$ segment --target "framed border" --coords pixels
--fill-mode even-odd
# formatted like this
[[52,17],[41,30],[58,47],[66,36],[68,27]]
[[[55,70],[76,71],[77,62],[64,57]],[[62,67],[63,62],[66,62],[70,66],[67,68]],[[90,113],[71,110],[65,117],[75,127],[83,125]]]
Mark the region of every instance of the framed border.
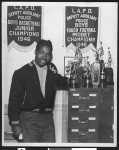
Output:
[[[68,56],[65,56],[64,59],[64,76],[68,77],[69,79],[70,77],[70,76],[72,69],[71,71],[72,64],[77,64],[79,60],[79,58],[72,57]],[[85,67],[86,66],[86,62],[85,57],[81,57],[82,61],[81,63],[81,67]]]

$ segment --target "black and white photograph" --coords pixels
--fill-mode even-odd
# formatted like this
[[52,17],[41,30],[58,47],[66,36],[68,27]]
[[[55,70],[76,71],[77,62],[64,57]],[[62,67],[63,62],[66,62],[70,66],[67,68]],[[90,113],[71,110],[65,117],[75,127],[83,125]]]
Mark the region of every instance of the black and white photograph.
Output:
[[2,119],[2,146],[31,147],[46,147],[50,150],[58,149],[58,147],[67,147],[67,150],[71,149],[73,150],[78,147],[117,147],[117,57],[118,43],[117,39],[118,33],[118,2],[19,2],[14,2],[1,2],[1,13],[2,45],[1,49],[2,57]]

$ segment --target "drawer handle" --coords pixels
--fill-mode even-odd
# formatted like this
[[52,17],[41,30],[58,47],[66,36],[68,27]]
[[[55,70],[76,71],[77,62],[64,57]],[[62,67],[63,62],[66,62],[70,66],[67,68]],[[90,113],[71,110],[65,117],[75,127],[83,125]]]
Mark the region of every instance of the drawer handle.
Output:
[[89,100],[89,96],[85,97],[83,97],[79,96],[79,99],[85,100]]
[[96,118],[94,117],[90,117],[85,121],[83,121],[79,120],[78,123],[82,123],[82,124],[86,123],[90,120],[96,120]]
[[79,109],[79,112],[89,112],[89,108],[85,109]]
[[88,122],[88,120],[84,121],[79,120],[78,123],[84,124]]
[[88,130],[87,132],[77,132],[81,135],[84,136],[88,134]]

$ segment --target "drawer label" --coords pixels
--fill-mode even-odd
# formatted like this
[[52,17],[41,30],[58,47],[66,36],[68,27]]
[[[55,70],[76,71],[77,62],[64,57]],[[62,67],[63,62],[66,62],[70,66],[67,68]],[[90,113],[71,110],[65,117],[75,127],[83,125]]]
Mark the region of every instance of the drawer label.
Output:
[[89,108],[96,108],[95,104],[94,106],[89,106]]
[[71,132],[78,132],[80,130],[76,129],[72,129]]
[[88,129],[89,132],[95,132],[95,129]]
[[96,117],[89,117],[89,120],[96,120]]
[[74,93],[73,96],[79,96],[79,93]]
[[89,96],[97,96],[97,94],[89,94]]
[[72,108],[79,108],[79,105],[72,105]]
[[77,117],[72,117],[72,120],[79,120],[79,118]]

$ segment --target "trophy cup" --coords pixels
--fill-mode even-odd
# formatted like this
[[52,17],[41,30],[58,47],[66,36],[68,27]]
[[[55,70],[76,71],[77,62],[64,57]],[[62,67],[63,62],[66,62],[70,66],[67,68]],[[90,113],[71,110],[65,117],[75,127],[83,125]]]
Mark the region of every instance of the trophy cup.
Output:
[[93,49],[93,53],[94,52],[96,53],[94,54],[95,58],[95,62],[91,65],[91,74],[92,80],[92,84],[94,88],[98,88],[98,86],[100,82],[100,68],[99,57],[99,53],[100,49],[97,50],[97,49],[94,51]]

